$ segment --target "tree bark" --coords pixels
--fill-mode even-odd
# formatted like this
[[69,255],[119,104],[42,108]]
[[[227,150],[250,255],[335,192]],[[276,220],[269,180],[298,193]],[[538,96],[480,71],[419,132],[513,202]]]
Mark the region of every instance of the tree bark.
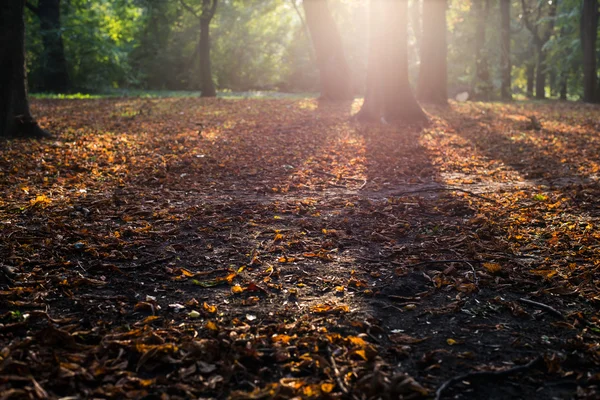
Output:
[[25,0],[12,0],[0,2],[0,136],[5,138],[12,137],[50,137],[49,133],[41,129],[31,115],[27,97],[25,59],[25,35],[24,12]]
[[501,22],[501,98],[504,100],[512,100],[511,77],[511,63],[510,50],[511,46],[510,13],[510,8],[511,0],[500,0]]
[[180,4],[189,12],[199,20],[200,28],[200,35],[198,45],[198,51],[200,59],[200,75],[201,97],[216,97],[216,91],[212,76],[210,53],[210,34],[209,30],[211,21],[215,14],[217,6],[218,0],[203,0],[199,14],[194,8],[187,4],[185,0],[180,0]]
[[200,23],[200,38],[199,47],[200,65],[201,97],[216,97],[216,89],[213,81],[210,56],[210,36],[209,31],[210,23],[210,19],[202,19]]
[[536,46],[537,55],[536,60],[536,67],[535,90],[535,99],[545,99],[546,97],[545,93],[546,75],[546,64],[545,60],[546,56],[543,46],[538,43]]
[[[533,42],[536,54],[536,70],[537,74],[535,79],[536,95],[537,99],[545,99],[545,89],[546,65],[545,61],[546,57],[545,51],[543,48],[550,38],[554,29],[558,1],[547,2],[533,1],[533,7],[530,7],[530,2],[526,0],[521,0],[522,12],[522,18],[525,25],[533,37]],[[547,6],[548,11],[545,16],[547,21],[544,26],[540,22],[544,16],[544,10]]]
[[41,60],[42,88],[44,91],[60,93],[70,90],[70,82],[62,37],[62,33],[60,17],[60,0],[39,0],[37,6],[32,6],[31,3],[27,3],[28,8],[39,18],[40,26],[40,30],[43,46],[43,50]]
[[534,93],[535,79],[535,64],[531,62],[529,62],[526,66],[526,73],[527,81],[526,94],[528,98],[533,98]]
[[422,6],[421,0],[412,0],[410,8],[410,21],[417,46],[420,50],[422,43],[421,41],[422,37],[422,9],[421,4]]
[[489,12],[490,0],[481,0],[472,2],[474,16],[476,20],[475,41],[475,74],[473,87],[475,93],[475,97],[484,100],[489,100],[491,95],[492,83],[491,85],[488,59],[485,48],[486,36],[486,26]]
[[321,95],[321,99],[336,101],[348,100],[353,98],[353,93],[350,70],[345,57],[341,37],[336,27],[335,22],[327,4],[327,0],[304,0],[303,3],[306,19],[306,23],[309,30],[316,56],[317,65],[320,75]]
[[567,99],[567,93],[568,88],[567,81],[567,74],[563,72],[560,79],[561,80],[560,85],[560,92],[559,97],[560,95],[560,100],[566,101]]
[[356,117],[362,121],[380,121],[382,117],[387,122],[423,123],[427,121],[427,117],[417,102],[412,92],[408,77],[407,20],[407,0],[390,1],[386,0],[370,0],[369,55],[367,78],[367,92],[363,106]]
[[421,50],[419,77],[417,88],[417,97],[419,100],[436,104],[447,104],[447,51],[446,28],[446,16],[447,0],[424,0],[423,9],[423,32]]
[[600,98],[597,97],[597,87],[598,83],[596,61],[596,48],[598,25],[598,0],[583,0],[580,27],[581,41],[583,53],[583,82],[584,90],[583,101],[591,103],[600,101]]

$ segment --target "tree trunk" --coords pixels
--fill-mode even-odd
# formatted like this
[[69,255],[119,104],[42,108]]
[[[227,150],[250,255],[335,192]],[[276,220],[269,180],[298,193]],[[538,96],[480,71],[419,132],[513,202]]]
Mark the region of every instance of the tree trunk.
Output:
[[489,65],[485,47],[486,37],[486,26],[490,3],[489,0],[481,0],[472,2],[474,16],[476,20],[475,41],[475,74],[473,87],[475,93],[475,97],[484,100],[489,100],[492,86],[490,79]]
[[504,100],[512,100],[511,79],[511,69],[510,46],[511,42],[510,31],[510,8],[511,0],[500,0],[501,22],[501,98]]
[[38,17],[40,22],[40,29],[43,46],[43,51],[41,61],[42,82],[43,90],[51,92],[64,92],[68,91],[70,87],[70,83],[62,36],[62,32],[60,18],[60,0],[39,0],[37,8],[30,7]]
[[535,64],[530,62],[526,65],[526,73],[527,81],[526,94],[528,98],[533,98],[534,89],[535,81]]
[[407,21],[407,0],[390,1],[386,0],[370,0],[370,14],[369,61],[367,76],[367,92],[363,106],[357,115],[358,119],[362,121],[380,121],[382,117],[387,122],[423,123],[427,121],[427,117],[415,99],[410,86],[408,76]]
[[545,93],[546,73],[546,64],[545,60],[546,56],[545,52],[542,47],[542,45],[537,45],[536,71],[535,86],[535,99],[545,99],[546,97]]
[[0,137],[46,137],[50,136],[46,131],[42,130],[31,116],[27,97],[25,59],[25,37],[24,10],[25,0],[13,0],[0,3]]
[[336,27],[335,22],[327,4],[327,0],[303,0],[303,6],[306,17],[306,21],[311,37],[316,56],[317,65],[320,74],[321,98],[334,101],[348,100],[353,98],[353,93],[350,70],[345,57],[341,37]]
[[206,18],[201,18],[200,25],[200,38],[199,45],[200,67],[201,97],[216,97],[216,91],[212,76],[210,53],[210,37],[209,33],[210,19]]
[[561,79],[560,86],[560,92],[559,97],[560,95],[560,100],[566,101],[567,99],[567,87],[568,89],[567,82],[567,77],[566,73],[563,73],[561,76],[560,81]]
[[596,48],[598,25],[598,0],[583,0],[580,28],[581,40],[583,55],[583,82],[584,90],[583,101],[591,103],[600,101],[600,99],[596,96],[597,86]]
[[412,0],[410,8],[410,20],[413,32],[417,46],[420,50],[422,43],[421,39],[422,37],[422,13],[421,0]]
[[446,12],[447,4],[446,0],[424,0],[423,13],[424,18],[423,23],[423,33],[421,51],[419,77],[417,88],[417,99],[436,104],[447,104],[447,52],[446,29]]

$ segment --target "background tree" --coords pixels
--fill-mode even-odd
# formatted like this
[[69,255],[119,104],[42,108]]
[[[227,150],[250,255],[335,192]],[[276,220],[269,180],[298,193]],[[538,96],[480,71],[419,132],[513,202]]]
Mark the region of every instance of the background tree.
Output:
[[446,0],[424,0],[423,9],[423,29],[421,45],[419,77],[416,94],[419,100],[436,104],[447,104],[447,67],[446,12],[447,4]]
[[379,121],[382,117],[388,122],[395,122],[422,123],[427,121],[427,117],[417,102],[412,92],[409,81],[408,71],[407,26],[407,1],[370,0],[369,48],[369,61],[367,76],[367,91],[363,105],[356,117],[361,121]]
[[61,13],[60,0],[38,0],[37,5],[33,5],[31,1],[26,1],[26,6],[36,15],[39,20],[40,33],[43,45],[43,52],[38,62],[42,75],[42,90],[50,92],[62,93],[70,90],[70,83],[62,36]]
[[546,96],[545,92],[546,82],[546,50],[544,47],[553,33],[555,19],[557,8],[557,1],[541,2],[535,0],[533,4],[529,4],[531,0],[521,0],[522,12],[522,17],[525,25],[531,34],[536,56],[536,63],[535,68],[536,72],[535,85],[535,97],[543,100]]
[[197,53],[200,59],[200,70],[201,92],[201,97],[216,97],[216,91],[212,75],[210,52],[210,34],[209,30],[211,21],[215,14],[217,6],[218,0],[202,0],[200,12],[195,10],[183,0],[180,0],[182,6],[199,20],[199,38],[197,48]]
[[353,91],[350,72],[345,57],[341,38],[326,0],[303,0],[303,6],[306,17],[306,21],[312,40],[315,51],[317,63],[320,75],[321,98],[328,100],[347,100],[353,98]]
[[500,23],[501,27],[501,96],[502,100],[512,100],[511,77],[511,53],[510,55],[511,47],[511,35],[510,12],[511,0],[500,0],[500,9],[501,19]]
[[583,0],[581,15],[581,39],[583,54],[583,100],[586,102],[598,102],[600,99],[597,92],[598,88],[597,83],[597,65],[596,60],[597,54],[596,43],[597,41],[599,8],[598,0]]
[[13,0],[0,3],[0,137],[46,137],[50,135],[41,129],[31,115],[28,102],[26,84],[25,53],[24,0]]
[[475,97],[484,100],[489,100],[491,96],[492,87],[488,56],[488,50],[486,46],[486,26],[487,26],[490,7],[490,0],[473,1],[472,8],[472,12],[476,21],[475,34],[475,73],[473,87]]

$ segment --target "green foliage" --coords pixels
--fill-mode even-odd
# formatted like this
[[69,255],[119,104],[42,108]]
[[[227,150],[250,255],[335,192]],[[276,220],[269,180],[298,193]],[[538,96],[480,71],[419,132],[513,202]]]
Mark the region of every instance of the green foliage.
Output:
[[[61,4],[62,20],[61,31],[74,92],[105,92],[117,89],[164,90],[192,91],[199,90],[199,20],[176,0],[63,0]],[[302,13],[301,0],[220,0],[211,25],[211,55],[213,78],[220,90],[244,91],[255,90],[318,91],[318,75],[313,58],[310,40],[298,13]],[[577,96],[581,93],[581,51],[579,34],[580,0],[560,0],[552,34],[546,45],[548,84],[552,93],[556,94],[562,77],[567,77],[570,94]],[[448,78],[450,95],[482,85],[476,80],[474,52],[477,19],[472,6],[474,0],[448,0]],[[368,54],[368,0],[327,0],[340,31],[357,90],[361,92],[364,88]],[[512,30],[511,50],[513,90],[516,95],[525,93],[527,64],[534,63],[532,36],[524,26],[521,16],[521,0],[513,0],[511,4]],[[490,0],[490,8],[485,25],[485,42],[483,53],[490,66],[490,83],[494,94],[498,97],[500,88],[500,13],[497,0]],[[37,16],[28,11],[26,15],[29,82],[33,91],[40,87],[43,49]],[[416,82],[419,66],[419,41],[414,26],[409,30],[410,79]],[[421,0],[410,0],[412,26],[415,18],[427,18],[419,14]],[[185,0],[192,7],[198,9],[203,0]],[[535,24],[545,24],[549,17],[543,15]],[[537,0],[528,0],[533,6]]]

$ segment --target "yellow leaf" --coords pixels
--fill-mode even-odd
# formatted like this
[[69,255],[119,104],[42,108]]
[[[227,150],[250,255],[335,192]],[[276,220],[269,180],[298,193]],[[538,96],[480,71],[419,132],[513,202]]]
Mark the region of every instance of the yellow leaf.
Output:
[[366,347],[367,346],[367,342],[365,342],[362,338],[354,336],[349,336],[348,339],[352,344],[362,347]]
[[455,340],[451,338],[448,338],[446,341],[448,345],[456,345],[458,342]]
[[322,383],[320,388],[323,393],[331,393],[331,391],[335,388],[335,384],[331,383]]
[[344,286],[336,286],[335,289],[335,291],[340,292],[344,292],[345,289]]
[[241,293],[245,290],[239,285],[236,285],[231,288],[232,293],[237,294]]
[[357,350],[352,353],[356,354],[366,361],[368,360],[366,354],[365,350]]
[[495,274],[501,271],[502,269],[502,268],[499,264],[495,263],[483,263],[483,267],[489,272],[493,274]]
[[218,331],[218,328],[215,322],[211,321],[208,321],[206,324],[206,328],[213,331]]
[[188,270],[184,268],[182,268],[180,269],[182,274],[187,277],[193,277],[195,274]]
[[274,343],[278,343],[278,342],[282,343],[286,345],[289,344],[289,343],[292,338],[291,336],[283,334],[276,334],[272,336],[272,340]]
[[46,205],[50,203],[51,203],[51,199],[50,199],[44,195],[39,195],[34,199],[30,200],[30,204],[33,206],[38,205],[36,204]]
[[283,235],[279,233],[274,236],[274,241],[279,241],[283,240]]
[[204,310],[208,312],[209,313],[216,313],[217,309],[218,308],[214,305],[208,305],[205,301],[203,305]]

